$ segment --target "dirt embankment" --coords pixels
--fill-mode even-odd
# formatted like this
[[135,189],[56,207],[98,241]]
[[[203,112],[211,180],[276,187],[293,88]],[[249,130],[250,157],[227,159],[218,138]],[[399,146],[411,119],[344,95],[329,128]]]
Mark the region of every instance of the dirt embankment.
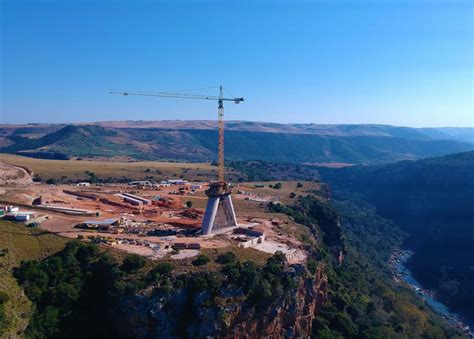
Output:
[[0,160],[0,184],[13,185],[28,185],[32,183],[32,178],[33,172],[29,169],[17,166],[12,165]]

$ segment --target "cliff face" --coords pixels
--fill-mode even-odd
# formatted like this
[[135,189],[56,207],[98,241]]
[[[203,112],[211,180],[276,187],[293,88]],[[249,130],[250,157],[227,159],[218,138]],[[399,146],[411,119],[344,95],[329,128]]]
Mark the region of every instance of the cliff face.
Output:
[[318,270],[314,276],[308,277],[301,273],[305,269],[301,266],[292,266],[296,287],[267,306],[263,307],[248,307],[241,289],[222,289],[217,297],[211,299],[207,292],[191,293],[181,290],[166,295],[154,294],[150,296],[140,295],[124,300],[122,310],[124,318],[122,322],[124,336],[138,338],[170,338],[180,336],[199,337],[210,336],[214,337],[253,338],[259,338],[263,336],[278,338],[284,337],[288,338],[305,337],[311,335],[312,319],[320,310],[327,296],[327,278],[322,271]]

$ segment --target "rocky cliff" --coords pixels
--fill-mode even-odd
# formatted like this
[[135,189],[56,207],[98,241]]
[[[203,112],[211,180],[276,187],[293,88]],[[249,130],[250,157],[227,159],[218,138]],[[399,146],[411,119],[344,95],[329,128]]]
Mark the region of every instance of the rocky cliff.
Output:
[[320,310],[327,296],[327,278],[320,268],[314,275],[309,275],[303,265],[291,265],[289,269],[295,282],[295,288],[288,292],[282,297],[265,306],[250,306],[246,301],[246,297],[241,289],[221,289],[217,296],[211,297],[208,292],[192,293],[186,290],[177,290],[172,293],[164,294],[157,291],[138,295],[123,301],[122,307],[123,319],[122,323],[124,335],[128,337],[141,338],[149,338],[198,337],[213,336],[211,337],[255,338],[264,336],[272,338],[287,338],[306,337],[311,334],[312,320]]

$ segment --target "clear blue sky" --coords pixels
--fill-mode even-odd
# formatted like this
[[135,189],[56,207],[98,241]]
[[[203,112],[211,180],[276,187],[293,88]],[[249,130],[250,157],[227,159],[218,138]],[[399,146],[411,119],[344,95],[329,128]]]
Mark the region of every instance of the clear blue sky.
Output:
[[[13,123],[34,122],[67,122],[111,120],[216,119],[215,103],[161,98],[111,96],[108,89],[183,91],[222,84],[231,95],[246,97],[246,102],[239,106],[231,104],[226,105],[226,119],[302,123],[379,123],[410,126],[473,126],[473,67],[474,11],[472,1],[390,1],[138,1],[43,1],[1,0],[1,122]],[[194,93],[213,94],[213,90],[201,90]]]

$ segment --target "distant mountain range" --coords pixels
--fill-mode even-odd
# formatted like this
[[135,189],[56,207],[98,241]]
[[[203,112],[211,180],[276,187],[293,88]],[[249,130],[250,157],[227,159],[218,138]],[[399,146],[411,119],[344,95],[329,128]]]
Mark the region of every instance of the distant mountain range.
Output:
[[[225,145],[226,149],[226,158],[230,160],[260,160],[291,163],[320,163],[325,162],[364,163],[380,163],[460,152],[474,149],[474,128],[414,128],[383,125],[330,125],[308,124],[283,124],[259,122],[229,121],[226,125]],[[216,158],[217,144],[216,121],[177,121],[110,121],[85,124],[46,124],[0,125],[0,152],[18,154],[40,158],[103,157],[119,159],[154,160],[211,161]]]

